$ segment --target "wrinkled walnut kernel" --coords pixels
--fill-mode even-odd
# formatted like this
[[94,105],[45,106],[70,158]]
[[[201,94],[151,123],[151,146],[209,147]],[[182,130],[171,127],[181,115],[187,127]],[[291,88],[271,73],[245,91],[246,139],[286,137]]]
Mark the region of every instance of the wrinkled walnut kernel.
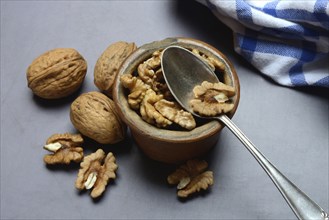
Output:
[[150,86],[146,84],[140,79],[131,75],[127,74],[126,74],[122,76],[121,76],[120,80],[122,84],[124,87],[129,89],[130,90],[130,94],[128,96],[128,103],[131,108],[135,110],[137,110],[140,108],[140,104],[143,100],[145,96],[146,91],[151,88],[150,87]]
[[234,108],[234,104],[229,102],[230,100],[229,98],[235,95],[235,91],[234,87],[229,86],[220,82],[216,83],[212,83],[205,81],[200,85],[196,86],[193,88],[194,98],[190,101],[190,105],[195,112],[205,116],[215,116],[222,113],[226,113],[230,111]]
[[194,160],[190,160],[181,166],[174,172],[167,177],[167,182],[170,184],[177,184],[177,190],[178,188],[177,195],[180,197],[187,197],[192,194],[201,190],[206,190],[209,186],[213,185],[213,171],[205,171],[208,166],[207,161]]
[[184,198],[187,197],[195,192],[199,192],[200,190],[204,190],[208,189],[209,186],[213,185],[213,172],[211,171],[205,171],[191,180],[188,185],[177,192],[177,195]]
[[84,158],[80,165],[81,167],[79,171],[78,176],[75,183],[76,188],[80,190],[93,188],[90,194],[92,198],[96,198],[100,196],[105,190],[105,188],[108,183],[110,179],[115,179],[116,177],[115,171],[116,171],[118,167],[116,163],[116,160],[114,156],[111,152],[106,155],[102,149],[98,149],[96,152],[89,155]]
[[210,68],[214,71],[217,70],[221,71],[225,71],[225,64],[217,59],[214,58],[206,55],[202,53],[198,50],[196,49],[192,49],[192,53],[193,53],[199,57],[206,63],[208,64]]
[[194,129],[196,127],[196,123],[192,114],[183,110],[178,103],[174,102],[170,102],[164,99],[162,99],[157,102],[154,104],[156,110],[160,112],[163,116],[174,122],[178,124],[182,127],[187,129],[190,130]]
[[83,156],[83,148],[80,147],[83,142],[83,137],[79,134],[72,134],[66,133],[64,134],[55,134],[48,138],[48,139],[44,148],[45,149],[51,152],[53,152],[53,154],[49,154],[44,156],[44,162],[47,164],[68,164],[72,161],[76,162],[80,162],[82,160]]
[[143,119],[144,120],[149,123],[152,124],[156,125],[158,127],[166,127],[172,124],[172,122],[171,121],[167,119],[155,109],[154,104],[162,99],[164,97],[161,95],[157,95],[152,89],[148,89],[150,90],[147,90],[144,98],[141,104],[140,108],[140,112]]
[[[138,65],[136,72],[129,74],[122,75],[120,81],[125,88],[129,89],[128,100],[127,99],[130,108],[139,112],[143,120],[150,124],[154,125],[161,128],[176,128],[173,126],[169,126],[174,123],[185,129],[190,130],[194,129],[197,126],[194,118],[190,113],[185,111],[177,104],[166,83],[161,68],[161,62],[162,50],[157,50],[143,62]],[[229,99],[226,93],[218,93],[215,87],[214,92],[209,90],[205,96],[201,95],[191,102],[197,113],[205,110],[201,108],[208,108],[210,105],[210,112],[228,112],[234,107],[233,104],[227,103]],[[222,61],[203,53],[196,49],[191,49],[192,52],[198,56],[214,70],[225,71],[225,65]],[[221,103],[220,108],[218,109],[214,109],[213,103]]]
[[156,72],[161,66],[161,52],[159,51],[155,51],[152,55],[152,57],[145,61],[137,67],[139,77],[143,80],[143,82],[151,86],[153,83],[154,79],[156,76]]

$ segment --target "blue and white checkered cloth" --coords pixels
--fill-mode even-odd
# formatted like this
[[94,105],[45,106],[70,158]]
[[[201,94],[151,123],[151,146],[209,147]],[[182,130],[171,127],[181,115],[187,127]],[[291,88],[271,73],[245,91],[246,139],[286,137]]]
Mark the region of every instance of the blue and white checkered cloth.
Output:
[[328,63],[329,51],[329,0],[196,0],[207,6],[219,19],[233,30],[235,51],[241,55],[264,74],[270,77],[279,84],[287,86],[314,86],[329,87],[329,67]]

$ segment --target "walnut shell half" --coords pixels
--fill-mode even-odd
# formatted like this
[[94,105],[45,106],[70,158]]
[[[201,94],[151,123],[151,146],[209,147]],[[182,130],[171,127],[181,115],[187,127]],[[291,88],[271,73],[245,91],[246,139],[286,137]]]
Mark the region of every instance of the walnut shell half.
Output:
[[32,90],[34,94],[40,97],[47,99],[55,99],[65,97],[73,93],[80,87],[84,80],[87,70],[87,64],[85,60],[75,49],[69,48],[58,48],[46,52],[35,59],[30,65],[27,70],[27,75],[28,87]]
[[93,91],[81,95],[71,104],[70,113],[70,118],[73,125],[78,130],[84,135],[102,144],[113,144],[118,142],[124,139],[126,131],[126,125],[122,121],[116,111],[114,102],[109,98],[105,95],[99,92]]

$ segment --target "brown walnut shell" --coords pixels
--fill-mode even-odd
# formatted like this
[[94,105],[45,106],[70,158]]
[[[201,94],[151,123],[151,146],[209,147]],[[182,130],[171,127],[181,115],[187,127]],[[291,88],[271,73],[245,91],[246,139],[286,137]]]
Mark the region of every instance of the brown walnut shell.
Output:
[[71,104],[70,113],[70,118],[73,125],[78,130],[84,135],[102,144],[113,144],[118,142],[124,139],[126,131],[126,125],[122,121],[116,111],[115,105],[113,101],[105,95],[99,92],[94,91],[92,92],[85,93],[76,98],[75,101]]
[[87,64],[85,60],[75,49],[69,48],[58,48],[46,52],[35,59],[30,65],[27,70],[27,75],[28,87],[32,90],[34,94],[40,97],[47,99],[55,99],[65,97],[73,93],[80,87],[84,80],[87,70]]
[[95,65],[94,72],[94,83],[98,89],[104,92],[108,96],[112,97],[112,88],[118,71],[120,67],[123,62],[131,53],[137,49],[135,43],[129,43],[120,41],[110,45],[102,54],[98,59]]

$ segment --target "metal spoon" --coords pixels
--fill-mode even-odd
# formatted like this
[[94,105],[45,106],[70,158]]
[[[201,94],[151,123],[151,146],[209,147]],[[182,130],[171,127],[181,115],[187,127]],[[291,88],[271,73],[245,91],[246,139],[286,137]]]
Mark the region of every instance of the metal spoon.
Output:
[[[208,81],[214,83],[219,81],[217,77],[207,64],[206,64],[199,58],[188,50],[178,46],[171,46],[166,48],[163,52],[161,60],[162,69],[166,83],[175,98],[181,105],[184,108],[195,116],[204,118],[193,111],[190,106],[189,103],[193,95],[192,91],[195,86],[200,84],[204,81]],[[210,117],[218,120],[227,126],[244,145],[254,157],[272,180],[298,219],[319,219],[328,220],[328,214],[305,194],[298,188],[277,169],[255,146],[246,136],[224,113],[216,117]]]

